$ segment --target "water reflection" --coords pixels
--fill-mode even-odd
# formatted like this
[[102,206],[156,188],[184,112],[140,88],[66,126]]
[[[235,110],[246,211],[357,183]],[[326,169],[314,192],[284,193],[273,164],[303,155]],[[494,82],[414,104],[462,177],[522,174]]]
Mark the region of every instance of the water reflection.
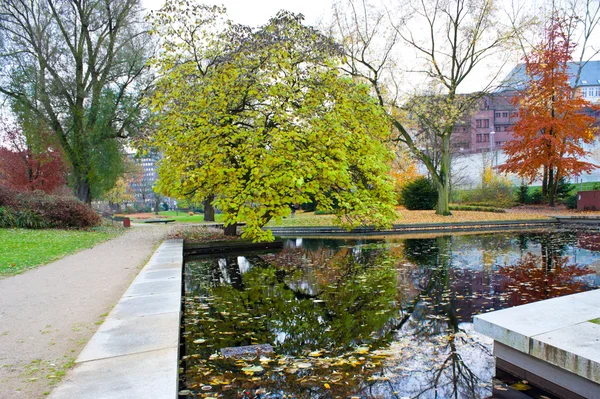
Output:
[[[595,286],[596,271],[586,265],[599,259],[598,252],[587,250],[582,243],[594,243],[597,237],[582,237],[572,233],[531,233],[527,234],[493,234],[379,241],[294,239],[287,241],[284,249],[278,252],[198,259],[186,263],[184,333],[186,348],[182,363],[185,370],[182,383],[183,393],[196,397],[324,398],[345,397],[383,398],[482,398],[490,395],[493,366],[490,342],[472,331],[472,316],[478,313],[589,289]],[[276,355],[270,358],[263,355],[241,359],[227,360],[220,356],[219,348],[266,343],[273,345]]]

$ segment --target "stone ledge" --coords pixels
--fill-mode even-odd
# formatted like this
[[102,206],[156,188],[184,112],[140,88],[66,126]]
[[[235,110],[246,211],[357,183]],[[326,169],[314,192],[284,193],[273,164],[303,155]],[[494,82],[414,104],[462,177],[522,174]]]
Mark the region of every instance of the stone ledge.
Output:
[[124,399],[136,398],[157,399],[176,399],[178,391],[178,342],[180,321],[183,254],[183,240],[167,240],[160,246],[78,357],[75,367],[64,380],[50,395],[49,399],[95,399],[99,398]]
[[522,353],[543,361],[580,376],[596,384],[600,384],[600,326],[589,322],[589,320],[600,317],[600,289],[582,293],[560,297],[480,315],[474,318],[475,331],[494,339],[495,343],[499,343]]

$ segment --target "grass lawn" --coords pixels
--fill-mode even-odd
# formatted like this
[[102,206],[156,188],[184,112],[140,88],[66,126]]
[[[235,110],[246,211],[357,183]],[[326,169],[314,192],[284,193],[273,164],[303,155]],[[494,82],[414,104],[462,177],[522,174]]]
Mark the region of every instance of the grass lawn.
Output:
[[61,258],[69,254],[85,249],[122,234],[120,229],[101,227],[85,231],[77,230],[65,230],[49,229],[39,230],[17,229],[0,229],[0,273],[0,277],[14,275]]
[[[596,186],[600,185],[600,182],[584,182],[583,184],[577,183],[578,184],[572,183],[573,187],[569,193],[571,195],[575,194],[579,191],[589,191],[594,189],[594,186]],[[529,186],[528,189],[528,194],[531,195],[535,190],[539,190],[541,191],[542,186]]]
[[[452,216],[447,217],[436,215],[434,211],[411,211],[401,208],[398,212],[398,217],[395,224],[441,223],[492,221],[520,220],[533,219],[543,219],[547,217],[541,214],[522,212],[524,213],[498,213],[486,212],[464,211],[452,211]],[[335,216],[331,215],[316,215],[312,212],[297,212],[294,218],[287,217],[280,220],[271,220],[266,227],[283,226],[330,226],[335,224]]]
[[[154,213],[124,214],[119,214],[114,216],[130,217],[134,222],[144,222],[144,220],[162,218],[173,219],[177,222],[188,223],[200,223],[204,222],[204,214],[195,214],[191,216],[185,211],[161,211],[158,216]],[[222,214],[215,214],[215,222],[222,222]]]

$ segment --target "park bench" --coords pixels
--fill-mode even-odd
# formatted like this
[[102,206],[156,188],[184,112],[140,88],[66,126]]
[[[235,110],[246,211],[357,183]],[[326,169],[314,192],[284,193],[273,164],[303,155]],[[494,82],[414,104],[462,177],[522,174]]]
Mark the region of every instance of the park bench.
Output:
[[175,222],[175,219],[147,219],[149,220],[144,220],[143,223],[162,223],[166,224],[171,222]]

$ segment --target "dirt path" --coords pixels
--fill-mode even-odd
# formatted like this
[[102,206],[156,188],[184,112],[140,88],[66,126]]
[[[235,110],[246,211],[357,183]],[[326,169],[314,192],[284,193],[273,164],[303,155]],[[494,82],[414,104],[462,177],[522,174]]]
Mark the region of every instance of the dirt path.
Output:
[[41,398],[50,391],[66,371],[107,314],[117,302],[159,242],[173,226],[137,226],[122,236],[52,263],[19,275],[0,280],[0,399],[24,398],[29,399]]

